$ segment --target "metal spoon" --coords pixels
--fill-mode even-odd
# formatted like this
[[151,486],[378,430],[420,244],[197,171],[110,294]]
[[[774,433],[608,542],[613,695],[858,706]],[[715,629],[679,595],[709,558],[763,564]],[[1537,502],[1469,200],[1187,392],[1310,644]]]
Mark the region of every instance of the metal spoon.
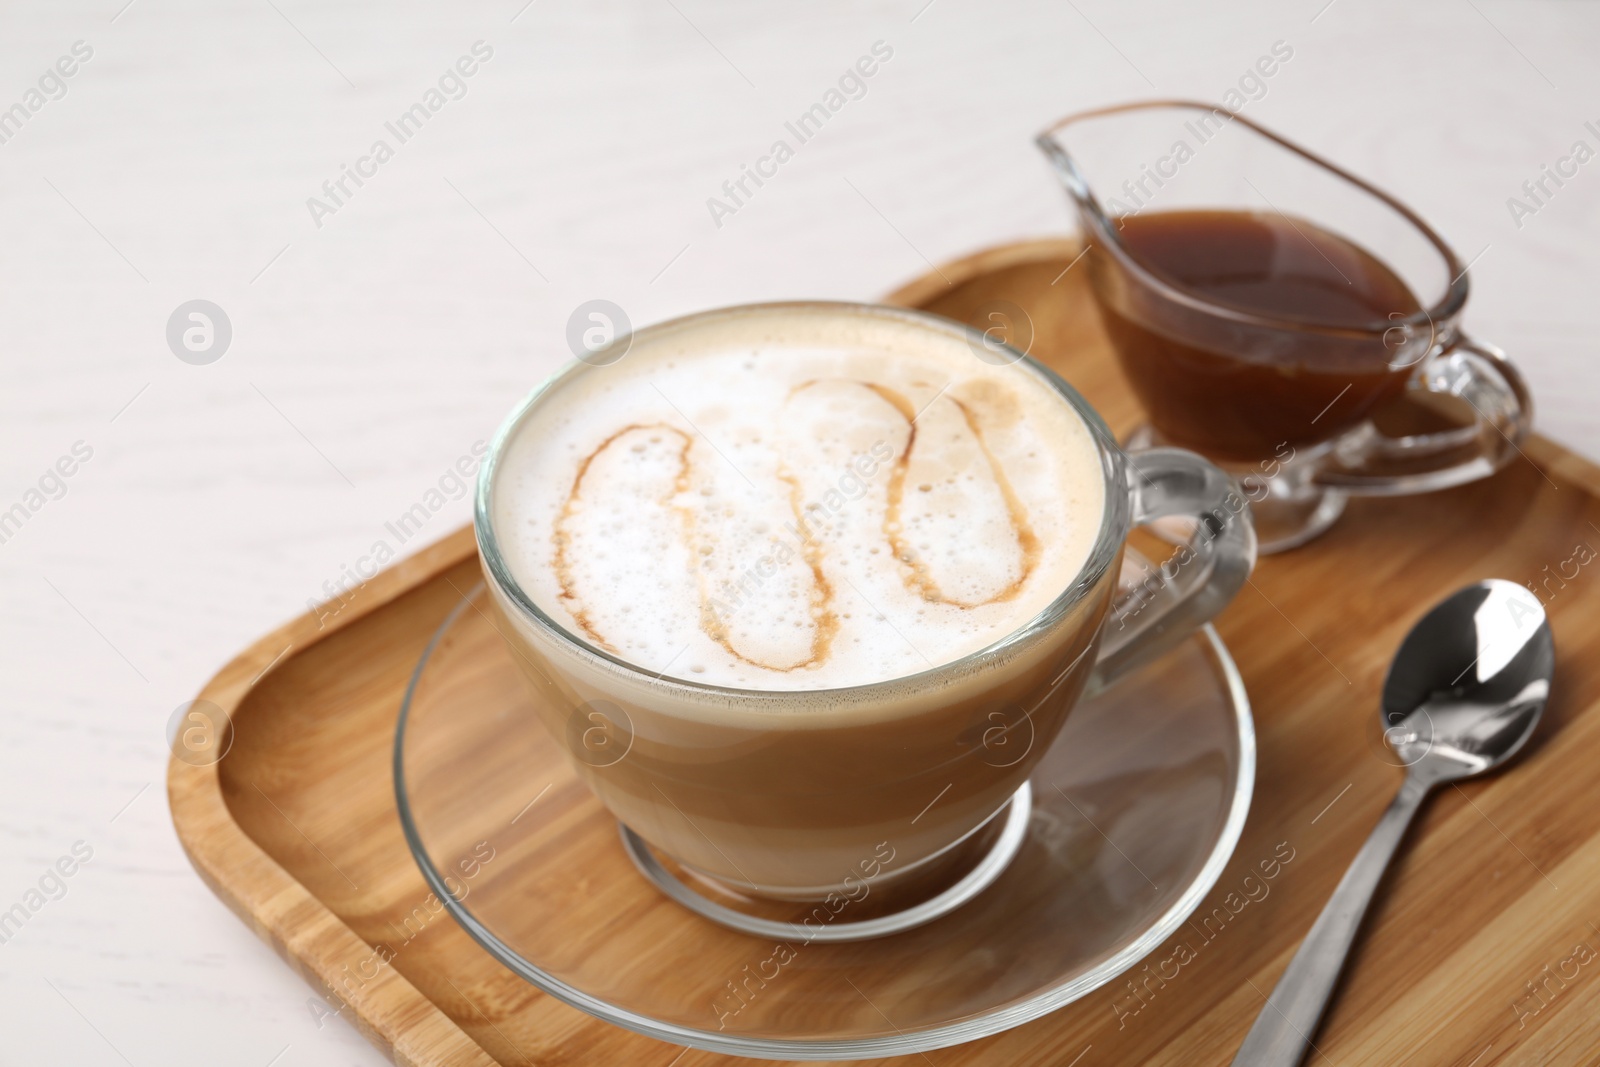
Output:
[[1407,635],[1392,664],[1381,697],[1384,740],[1409,770],[1402,787],[1349,868],[1288,967],[1233,1060],[1233,1067],[1297,1067],[1307,1052],[1373,894],[1422,801],[1433,787],[1489,771],[1515,756],[1533,732],[1547,702],[1554,661],[1552,635],[1544,611],[1530,590],[1509,581],[1485,580],[1462,589],[1432,609]]

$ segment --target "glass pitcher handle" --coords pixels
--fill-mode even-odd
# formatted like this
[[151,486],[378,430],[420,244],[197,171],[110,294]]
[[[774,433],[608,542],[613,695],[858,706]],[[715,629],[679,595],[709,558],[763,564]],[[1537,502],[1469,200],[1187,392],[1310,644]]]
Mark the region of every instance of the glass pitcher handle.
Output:
[[1316,484],[1355,495],[1404,495],[1448,488],[1489,476],[1517,454],[1517,444],[1531,425],[1532,403],[1526,381],[1498,348],[1460,336],[1443,351],[1429,358],[1409,382],[1409,391],[1457,397],[1474,409],[1473,424],[1440,432],[1397,437],[1385,435],[1369,422],[1348,433],[1319,463],[1313,478]]

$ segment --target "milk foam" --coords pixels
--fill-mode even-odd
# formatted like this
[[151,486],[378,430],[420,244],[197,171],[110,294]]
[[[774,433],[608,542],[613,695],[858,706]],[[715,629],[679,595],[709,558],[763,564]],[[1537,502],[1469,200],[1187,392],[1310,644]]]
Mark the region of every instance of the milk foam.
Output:
[[1100,459],[1089,428],[1044,380],[1023,365],[997,366],[979,360],[964,339],[891,319],[763,308],[691,324],[637,340],[623,361],[570,376],[539,401],[511,436],[496,470],[492,501],[494,534],[514,579],[539,607],[574,635],[652,673],[736,689],[785,690],[847,687],[914,675],[984,648],[1029,622],[1077,578],[1095,542],[1105,504]]

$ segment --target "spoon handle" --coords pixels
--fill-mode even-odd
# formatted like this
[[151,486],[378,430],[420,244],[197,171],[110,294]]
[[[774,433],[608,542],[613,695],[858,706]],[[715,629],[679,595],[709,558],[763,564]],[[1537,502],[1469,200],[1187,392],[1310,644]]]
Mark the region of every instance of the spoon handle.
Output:
[[1290,963],[1232,1061],[1233,1067],[1297,1067],[1313,1044],[1313,1038],[1373,894],[1430,786],[1409,775],[1352,863]]

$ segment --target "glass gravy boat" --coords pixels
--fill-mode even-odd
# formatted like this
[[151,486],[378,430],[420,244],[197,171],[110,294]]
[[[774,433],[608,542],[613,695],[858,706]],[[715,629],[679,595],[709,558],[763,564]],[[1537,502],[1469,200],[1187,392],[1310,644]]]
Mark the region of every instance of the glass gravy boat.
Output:
[[[1077,206],[1095,299],[1124,372],[1150,419],[1129,445],[1173,444],[1199,451],[1237,477],[1251,501],[1263,553],[1301,545],[1333,525],[1351,495],[1394,496],[1439,490],[1486,477],[1513,458],[1531,420],[1531,396],[1521,376],[1498,349],[1466,338],[1459,324],[1468,292],[1467,269],[1442,238],[1406,205],[1354,175],[1233,112],[1194,101],[1150,101],[1080,112],[1051,125],[1037,140]],[[1173,254],[1204,269],[1213,251],[1204,234],[1220,225],[1224,234],[1259,245],[1245,250],[1277,278],[1324,280],[1334,290],[1382,279],[1392,292],[1392,305],[1370,301],[1371,316],[1336,320],[1232,298],[1228,285],[1197,289],[1165,267]],[[1186,246],[1166,245],[1168,258],[1158,264],[1132,240],[1175,222],[1189,223]]]

